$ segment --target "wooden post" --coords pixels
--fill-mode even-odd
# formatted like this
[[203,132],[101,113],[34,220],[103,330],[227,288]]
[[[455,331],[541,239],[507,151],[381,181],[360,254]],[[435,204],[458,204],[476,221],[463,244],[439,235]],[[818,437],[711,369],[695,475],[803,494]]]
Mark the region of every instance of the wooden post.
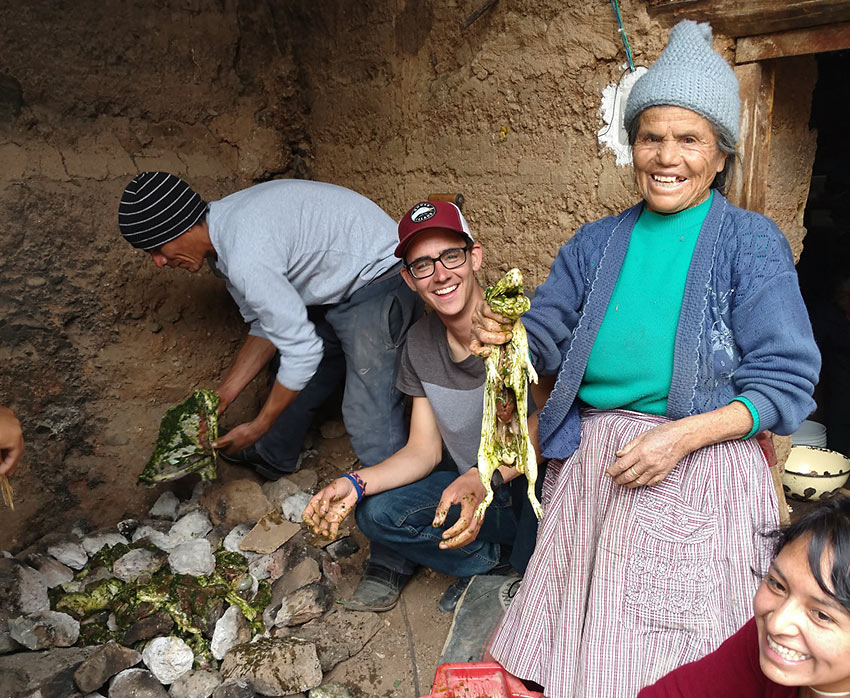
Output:
[[740,86],[740,94],[742,109],[740,127],[739,149],[741,160],[730,191],[730,199],[739,207],[762,213],[765,211],[767,174],[770,158],[770,144],[774,97],[774,70],[772,64],[768,63],[753,63],[734,67]]

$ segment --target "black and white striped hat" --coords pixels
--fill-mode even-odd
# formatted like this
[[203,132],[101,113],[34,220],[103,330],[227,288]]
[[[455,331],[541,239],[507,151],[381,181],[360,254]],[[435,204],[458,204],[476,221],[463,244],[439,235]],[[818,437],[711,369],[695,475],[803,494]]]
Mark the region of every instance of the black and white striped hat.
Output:
[[118,221],[121,234],[134,247],[145,250],[153,249],[174,239],[186,232],[204,216],[208,204],[182,179],[167,172],[143,172],[134,177],[123,193],[119,206]]

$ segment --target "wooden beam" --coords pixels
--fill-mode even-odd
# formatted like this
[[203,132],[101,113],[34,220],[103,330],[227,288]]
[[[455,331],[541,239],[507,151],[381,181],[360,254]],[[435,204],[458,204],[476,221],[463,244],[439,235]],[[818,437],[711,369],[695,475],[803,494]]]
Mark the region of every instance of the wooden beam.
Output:
[[802,29],[750,37],[739,38],[736,46],[736,63],[744,63],[769,59],[839,50],[850,48],[850,22],[836,25]]
[[769,167],[771,131],[773,114],[775,73],[772,64],[751,63],[734,68],[740,84],[741,113],[739,149],[741,160],[730,191],[730,199],[739,207],[762,213],[765,211],[767,192],[767,172]]
[[732,37],[750,36],[850,21],[850,0],[646,0],[650,16],[671,26],[682,19],[710,22],[716,32]]

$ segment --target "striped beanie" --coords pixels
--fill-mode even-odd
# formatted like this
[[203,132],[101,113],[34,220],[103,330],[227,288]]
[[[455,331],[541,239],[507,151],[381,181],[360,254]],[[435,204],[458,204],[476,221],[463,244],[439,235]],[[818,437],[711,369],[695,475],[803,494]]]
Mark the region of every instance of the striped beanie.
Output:
[[124,238],[134,247],[144,250],[150,250],[177,238],[202,219],[208,205],[183,179],[165,172],[141,172],[129,183],[120,200],[118,219],[119,229]]
[[712,47],[712,32],[710,24],[684,20],[674,26],[670,32],[667,46],[658,59],[635,83],[629,95],[624,114],[626,131],[630,130],[633,123],[644,110],[653,106],[676,106],[688,109],[704,117],[721,133],[725,134],[734,144],[738,142],[740,110],[739,85],[733,69]]

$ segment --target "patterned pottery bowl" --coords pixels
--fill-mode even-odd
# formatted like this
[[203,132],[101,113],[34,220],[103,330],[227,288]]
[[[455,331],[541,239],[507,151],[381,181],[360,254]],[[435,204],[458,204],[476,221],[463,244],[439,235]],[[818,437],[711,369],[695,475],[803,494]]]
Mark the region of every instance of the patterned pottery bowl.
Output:
[[845,484],[850,476],[850,460],[842,454],[828,449],[803,445],[792,446],[782,478],[783,488],[787,497],[801,501],[823,500],[830,497]]

